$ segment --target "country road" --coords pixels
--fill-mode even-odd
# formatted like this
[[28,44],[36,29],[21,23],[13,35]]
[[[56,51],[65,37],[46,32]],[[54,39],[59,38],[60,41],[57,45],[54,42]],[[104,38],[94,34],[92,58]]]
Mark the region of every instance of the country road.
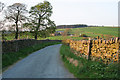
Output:
[[33,53],[31,54],[27,57],[18,62],[10,68],[3,73],[2,77],[5,78],[74,78],[74,76],[70,73],[69,72],[64,66],[64,64],[61,59],[60,56],[59,52],[61,44],[57,44],[59,45],[55,45],[49,46]]

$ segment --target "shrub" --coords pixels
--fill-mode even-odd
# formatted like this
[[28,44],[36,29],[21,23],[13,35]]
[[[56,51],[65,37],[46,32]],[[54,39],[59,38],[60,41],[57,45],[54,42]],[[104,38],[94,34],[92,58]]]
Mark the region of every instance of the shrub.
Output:
[[87,37],[87,35],[86,34],[82,34],[78,37]]

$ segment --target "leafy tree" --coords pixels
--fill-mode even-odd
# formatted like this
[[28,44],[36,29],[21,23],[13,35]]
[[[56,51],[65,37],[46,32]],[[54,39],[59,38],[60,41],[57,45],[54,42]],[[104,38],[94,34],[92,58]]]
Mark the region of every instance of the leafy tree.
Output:
[[55,31],[55,26],[56,26],[53,20],[52,22],[50,19],[50,17],[52,13],[52,8],[51,4],[47,1],[42,2],[44,3],[40,3],[32,7],[31,8],[29,14],[30,12],[30,19],[29,23],[24,24],[28,26],[28,28],[30,28],[33,32],[34,30],[34,36],[36,40],[37,38],[38,34],[41,30],[41,35],[42,35],[44,31],[44,35],[48,30],[50,33]]
[[50,36],[50,34],[55,32],[56,27],[47,27],[46,29],[39,32],[40,36],[44,38],[47,38],[45,37]]
[[15,22],[15,26],[16,30],[15,33],[16,31],[15,38],[16,39],[18,39],[18,31],[19,33],[18,23],[26,20],[27,19],[25,15],[26,12],[27,14],[26,5],[25,4],[19,3],[15,3],[12,5],[8,6],[6,11],[5,12],[5,18],[11,22]]

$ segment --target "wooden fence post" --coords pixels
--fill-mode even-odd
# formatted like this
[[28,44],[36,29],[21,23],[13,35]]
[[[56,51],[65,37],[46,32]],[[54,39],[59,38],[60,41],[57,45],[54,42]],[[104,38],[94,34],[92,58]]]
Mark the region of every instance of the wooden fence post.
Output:
[[101,37],[97,36],[97,40],[98,39]]
[[[120,46],[118,45],[119,46],[118,53],[118,57],[117,55],[118,59],[118,63],[120,63]],[[118,38],[116,40],[119,44],[119,38]]]
[[88,47],[88,60],[90,60],[91,54],[92,42],[91,38],[90,40],[89,38]]

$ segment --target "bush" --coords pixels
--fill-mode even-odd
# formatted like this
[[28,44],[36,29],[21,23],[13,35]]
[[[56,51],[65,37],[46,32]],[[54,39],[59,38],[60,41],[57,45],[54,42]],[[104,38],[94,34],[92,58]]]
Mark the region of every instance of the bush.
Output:
[[82,34],[78,37],[87,37],[87,35],[86,34]]

